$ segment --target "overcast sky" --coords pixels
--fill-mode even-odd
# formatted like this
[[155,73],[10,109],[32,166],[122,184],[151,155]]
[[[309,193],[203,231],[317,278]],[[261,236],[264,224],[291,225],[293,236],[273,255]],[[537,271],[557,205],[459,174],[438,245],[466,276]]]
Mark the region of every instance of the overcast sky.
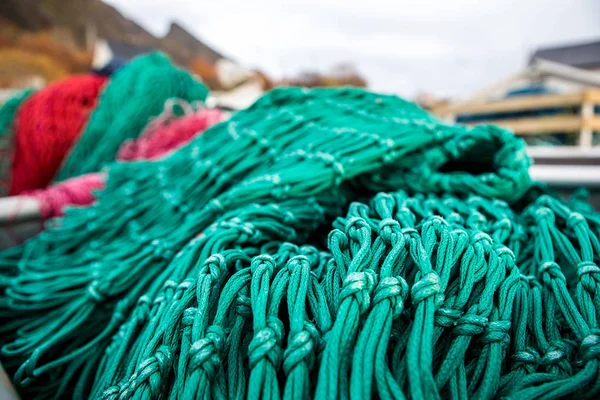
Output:
[[325,70],[340,62],[351,62],[367,78],[370,88],[377,91],[412,96],[422,90],[441,96],[464,97],[519,70],[526,65],[530,53],[538,46],[564,44],[600,38],[600,0],[335,0],[237,0],[105,0],[156,35],[164,35],[171,21],[175,20],[206,43],[247,66],[260,68],[275,77],[289,76],[302,70],[313,69]]

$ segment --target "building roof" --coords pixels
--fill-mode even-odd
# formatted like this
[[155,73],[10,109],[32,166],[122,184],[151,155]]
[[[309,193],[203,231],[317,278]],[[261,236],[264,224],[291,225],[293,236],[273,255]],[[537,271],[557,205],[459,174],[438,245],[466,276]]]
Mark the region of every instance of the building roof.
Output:
[[530,59],[530,65],[538,59],[543,59],[575,67],[587,69],[596,68],[600,68],[600,40],[591,42],[565,46],[537,49]]
[[149,46],[138,44],[134,44],[112,40],[107,40],[107,43],[112,53],[114,58],[118,58],[126,61],[138,55],[157,50]]

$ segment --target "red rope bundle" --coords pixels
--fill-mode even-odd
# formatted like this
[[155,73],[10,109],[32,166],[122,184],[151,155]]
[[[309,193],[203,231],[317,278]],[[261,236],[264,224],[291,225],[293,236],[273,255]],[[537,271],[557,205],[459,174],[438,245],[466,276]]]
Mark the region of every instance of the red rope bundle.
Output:
[[162,157],[166,154],[179,148],[187,143],[194,137],[208,128],[224,119],[224,115],[222,111],[215,109],[202,109],[175,119],[167,118],[157,119],[156,123],[149,124],[145,131],[138,139],[125,142],[120,148],[116,159],[123,161],[146,160],[151,160]]
[[54,83],[32,95],[21,106],[18,111],[16,120],[11,180],[10,195],[15,195],[27,190],[41,189],[49,184],[58,170],[74,142],[82,131],[89,114],[95,106],[99,95],[107,79],[101,76],[91,75],[76,75]]

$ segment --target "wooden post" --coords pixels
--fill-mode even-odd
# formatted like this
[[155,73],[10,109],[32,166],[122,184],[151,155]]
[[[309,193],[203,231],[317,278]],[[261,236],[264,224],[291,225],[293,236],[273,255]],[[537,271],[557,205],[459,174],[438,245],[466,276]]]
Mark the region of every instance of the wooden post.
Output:
[[587,95],[584,95],[584,101],[581,107],[581,127],[579,141],[579,147],[587,149],[593,147],[593,130],[589,123],[594,116],[594,103],[589,100]]

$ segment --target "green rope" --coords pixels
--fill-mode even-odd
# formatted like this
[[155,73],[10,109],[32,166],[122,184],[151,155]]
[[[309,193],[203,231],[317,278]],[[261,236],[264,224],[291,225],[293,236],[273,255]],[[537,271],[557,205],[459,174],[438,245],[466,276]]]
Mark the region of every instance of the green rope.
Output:
[[0,334],[2,360],[23,396],[42,398],[148,399],[229,398],[380,398],[384,399],[475,398],[592,398],[600,394],[600,284],[600,217],[579,193],[566,203],[530,181],[524,143],[500,128],[449,126],[402,100],[354,89],[325,90],[275,89],[250,107],[206,132],[190,144],[161,161],[111,165],[107,185],[94,206],[68,210],[65,219],[51,221],[45,232],[20,247],[0,253]]
[[208,93],[207,88],[201,83],[195,80],[188,72],[175,68],[166,56],[160,53],[152,53],[134,59],[114,74],[99,98],[98,105],[90,116],[88,124],[58,173],[55,181],[60,181],[87,173],[99,171],[103,166],[115,160],[115,156],[120,146],[125,140],[137,137],[151,118],[157,116],[162,111],[165,101],[171,98],[179,98],[189,102],[197,100],[205,100]]
[[13,96],[0,106],[0,196],[4,196],[8,194],[8,185],[10,181],[11,161],[12,160],[14,133],[12,124],[16,120],[16,116],[19,106],[35,91],[32,89],[28,89],[19,92]]

